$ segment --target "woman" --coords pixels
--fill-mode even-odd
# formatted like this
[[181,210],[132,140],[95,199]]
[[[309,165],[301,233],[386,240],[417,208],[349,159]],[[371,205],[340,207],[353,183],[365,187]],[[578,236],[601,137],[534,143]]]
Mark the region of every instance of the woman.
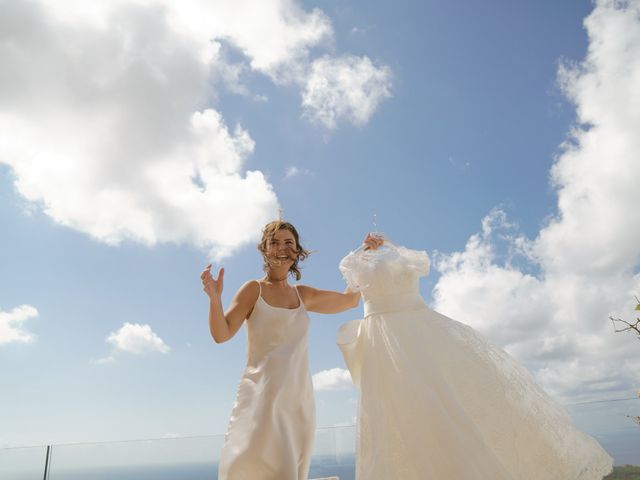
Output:
[[[293,275],[298,280],[302,277],[297,264],[310,254],[300,243],[298,232],[291,223],[276,220],[266,225],[258,248],[263,257],[265,275],[262,279],[247,281],[234,296],[228,309],[223,311],[221,296],[223,287],[224,269],[219,269],[218,279],[212,277],[209,264],[201,274],[204,290],[210,298],[209,324],[211,335],[216,343],[226,342],[234,336],[246,319],[248,335],[248,356],[247,365],[241,379],[226,435],[219,466],[219,480],[307,480],[315,429],[315,408],[312,384],[308,363],[307,340],[309,318],[307,312],[338,313],[359,305],[360,294],[347,290],[343,293],[318,289],[303,285],[293,286],[288,283],[289,276]],[[368,235],[364,242],[367,248],[376,248],[380,241]]]

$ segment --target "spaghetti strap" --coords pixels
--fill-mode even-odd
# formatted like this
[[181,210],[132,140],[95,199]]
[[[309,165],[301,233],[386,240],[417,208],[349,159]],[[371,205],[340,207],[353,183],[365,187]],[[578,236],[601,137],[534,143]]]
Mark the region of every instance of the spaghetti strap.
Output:
[[294,285],[294,290],[295,288],[299,301],[299,308],[301,305],[304,309],[304,304],[300,294],[298,290],[298,285]]

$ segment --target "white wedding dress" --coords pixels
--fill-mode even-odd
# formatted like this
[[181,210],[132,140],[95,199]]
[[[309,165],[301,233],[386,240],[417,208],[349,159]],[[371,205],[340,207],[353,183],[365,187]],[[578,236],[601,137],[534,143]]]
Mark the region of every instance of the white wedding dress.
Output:
[[612,470],[612,459],[593,438],[578,429],[566,412],[537,385],[531,374],[504,351],[490,343],[470,327],[429,309],[419,294],[419,278],[429,272],[429,259],[426,253],[391,245],[375,250],[352,252],[341,261],[340,269],[350,288],[361,292],[364,300],[364,319],[351,321],[340,328],[338,342],[354,382],[360,388],[356,456],[356,480],[600,480]]

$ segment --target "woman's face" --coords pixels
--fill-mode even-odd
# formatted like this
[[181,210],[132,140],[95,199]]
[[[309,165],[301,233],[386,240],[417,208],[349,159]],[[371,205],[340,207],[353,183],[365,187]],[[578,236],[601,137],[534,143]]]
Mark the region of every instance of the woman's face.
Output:
[[281,266],[293,264],[297,254],[297,247],[294,236],[288,229],[279,229],[267,243],[266,253],[270,261],[275,265]]

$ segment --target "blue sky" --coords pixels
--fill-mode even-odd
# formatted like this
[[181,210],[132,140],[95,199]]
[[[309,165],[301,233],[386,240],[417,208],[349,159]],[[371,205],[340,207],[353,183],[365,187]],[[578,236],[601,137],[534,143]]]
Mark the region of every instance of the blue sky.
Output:
[[[0,85],[0,220],[3,231],[0,269],[0,382],[2,386],[0,446],[223,433],[245,361],[245,329],[227,344],[215,345],[208,335],[206,299],[198,275],[210,259],[226,268],[224,301],[247,279],[261,277],[261,261],[255,246],[262,225],[283,210],[313,254],[304,264],[302,282],[322,288],[343,290],[337,263],[376,225],[397,243],[429,252],[434,262],[431,274],[420,287],[432,307],[473,326],[527,365],[544,387],[562,403],[633,396],[640,386],[638,346],[632,335],[613,334],[607,315],[630,316],[634,292],[639,292],[640,221],[632,213],[640,198],[637,187],[639,107],[640,35],[637,1],[617,7],[605,2],[371,2],[262,2],[262,11],[247,3],[230,10],[225,3],[121,1],[99,8],[72,2],[54,14],[49,0],[2,3],[10,21],[0,21],[0,57],[13,68]],[[340,324],[361,314],[361,307],[336,316],[313,315],[309,349],[313,373],[345,368],[334,339]],[[356,391],[345,384],[343,370],[333,370],[317,393],[318,426],[353,423]]]

